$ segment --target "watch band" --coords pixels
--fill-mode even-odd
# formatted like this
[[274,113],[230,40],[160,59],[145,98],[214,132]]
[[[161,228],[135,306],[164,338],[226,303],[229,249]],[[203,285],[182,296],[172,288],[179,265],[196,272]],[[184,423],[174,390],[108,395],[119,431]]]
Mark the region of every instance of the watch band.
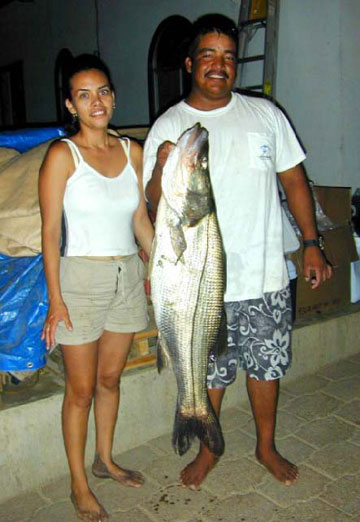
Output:
[[324,248],[323,239],[320,235],[318,239],[309,239],[303,240],[303,247],[304,249],[308,247],[315,246],[319,247],[322,251]]

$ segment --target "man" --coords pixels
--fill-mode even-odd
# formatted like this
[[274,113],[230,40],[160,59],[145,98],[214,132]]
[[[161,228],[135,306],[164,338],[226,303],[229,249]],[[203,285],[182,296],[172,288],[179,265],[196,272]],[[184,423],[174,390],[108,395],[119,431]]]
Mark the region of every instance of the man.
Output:
[[[287,275],[283,252],[281,215],[276,172],[284,188],[290,208],[302,232],[306,247],[304,251],[304,273],[314,289],[331,276],[331,269],[326,262],[319,247],[312,199],[301,164],[305,157],[292,129],[282,112],[267,100],[239,95],[232,92],[237,66],[237,31],[234,22],[221,15],[206,15],[194,23],[194,36],[185,65],[192,78],[192,88],[188,97],[162,115],[155,123],[150,132],[145,145],[144,182],[147,186],[146,195],[155,210],[161,194],[161,173],[169,152],[182,132],[199,121],[209,132],[209,166],[217,213],[226,256],[226,281],[225,304],[228,326],[228,352],[209,364],[208,377],[209,398],[218,416],[226,386],[234,381],[238,362],[247,373],[247,388],[255,422],[257,438],[256,457],[274,476],[286,485],[292,484],[298,477],[297,467],[279,454],[276,449],[274,439],[280,376],[284,375],[290,363],[291,306]],[[197,457],[181,473],[181,481],[184,486],[196,489],[216,463],[216,457],[202,443]]]

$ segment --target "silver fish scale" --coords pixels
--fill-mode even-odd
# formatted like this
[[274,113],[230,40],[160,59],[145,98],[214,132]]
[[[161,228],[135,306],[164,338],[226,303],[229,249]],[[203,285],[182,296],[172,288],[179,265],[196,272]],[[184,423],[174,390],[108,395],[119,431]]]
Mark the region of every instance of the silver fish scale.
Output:
[[209,352],[215,343],[221,318],[223,295],[222,250],[221,242],[217,229],[216,217],[214,213],[204,218],[198,225],[185,230],[187,248],[181,260],[177,261],[176,255],[172,251],[170,235],[166,226],[162,232],[160,241],[157,245],[158,253],[163,252],[160,256],[154,258],[151,278],[152,296],[156,322],[178,380],[179,397],[184,413],[188,410],[190,414],[203,412],[206,408],[203,400],[208,396],[205,387]]
[[[175,253],[172,242],[173,211],[162,196],[159,206],[156,222],[156,230],[151,262],[151,287],[155,318],[160,335],[159,359],[171,362],[177,381],[178,392],[177,411],[175,420],[173,442],[180,454],[187,450],[194,435],[199,436],[217,455],[223,452],[223,441],[221,431],[208,400],[206,380],[209,353],[213,348],[218,335],[223,305],[224,283],[223,254],[221,238],[215,213],[209,213],[194,226],[182,226],[187,247],[179,260]],[[182,430],[181,424],[185,424],[188,419],[190,425]],[[202,426],[193,428],[197,421]]]

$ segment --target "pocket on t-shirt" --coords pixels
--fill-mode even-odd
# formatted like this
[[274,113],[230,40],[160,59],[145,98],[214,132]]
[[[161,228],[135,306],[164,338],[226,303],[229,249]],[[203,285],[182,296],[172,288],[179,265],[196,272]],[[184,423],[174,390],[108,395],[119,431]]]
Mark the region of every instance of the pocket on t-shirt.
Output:
[[275,155],[275,148],[271,136],[265,133],[248,132],[247,134],[249,150],[250,167],[255,169],[262,170],[266,170],[270,168],[274,165]]

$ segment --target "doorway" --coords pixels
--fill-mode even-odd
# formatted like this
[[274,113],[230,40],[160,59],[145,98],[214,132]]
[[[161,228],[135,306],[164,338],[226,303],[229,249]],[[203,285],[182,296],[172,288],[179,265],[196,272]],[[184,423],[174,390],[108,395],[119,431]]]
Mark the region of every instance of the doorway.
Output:
[[148,58],[148,81],[150,124],[163,112],[169,107],[187,95],[190,89],[190,77],[185,69],[184,61],[186,56],[188,43],[191,36],[192,26],[191,22],[182,16],[176,15],[167,18],[158,26],[151,41]]
[[23,61],[18,61],[9,65],[0,67],[0,127],[19,127],[24,125],[26,121],[25,97],[23,71]]

